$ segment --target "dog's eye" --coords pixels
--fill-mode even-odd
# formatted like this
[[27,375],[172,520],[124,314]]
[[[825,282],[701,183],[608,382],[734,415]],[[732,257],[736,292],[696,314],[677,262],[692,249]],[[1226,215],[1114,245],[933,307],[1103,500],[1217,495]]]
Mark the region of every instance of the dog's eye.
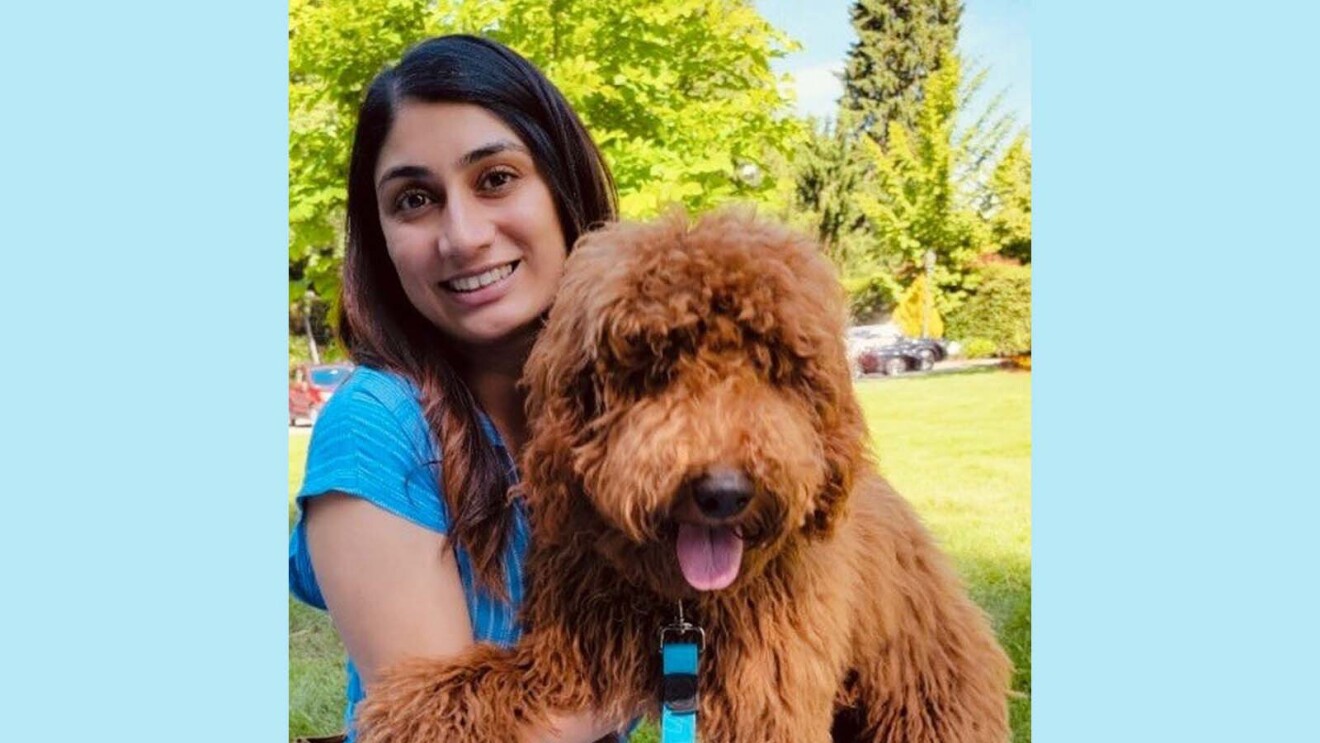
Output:
[[791,362],[783,356],[782,352],[769,344],[756,342],[748,344],[741,352],[746,355],[759,377],[772,385],[779,387],[787,387],[792,386],[795,378]]
[[595,385],[590,383],[579,388],[579,399],[586,419],[591,420],[599,417],[602,413],[601,397]]
[[672,382],[674,375],[671,365],[660,363],[656,363],[640,367],[636,367],[618,376],[618,382],[617,387],[622,395],[629,400],[635,400],[649,396],[653,396],[669,387]]
[[812,365],[808,360],[798,358],[789,350],[782,348],[768,348],[763,356],[757,358],[758,369],[766,380],[773,386],[787,390],[800,392],[809,397],[815,397],[819,392],[816,382],[811,373]]
[[659,391],[669,386],[674,376],[672,365],[664,364],[657,364],[647,370],[645,385],[650,391]]
[[772,354],[767,369],[767,374],[773,383],[784,386],[797,386],[802,380],[797,364],[786,358],[781,354]]

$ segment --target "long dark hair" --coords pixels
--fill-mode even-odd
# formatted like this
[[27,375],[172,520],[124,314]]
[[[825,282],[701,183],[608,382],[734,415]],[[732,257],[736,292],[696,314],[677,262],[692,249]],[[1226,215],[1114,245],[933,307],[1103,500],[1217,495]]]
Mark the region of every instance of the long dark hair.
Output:
[[472,36],[454,35],[427,40],[407,51],[397,65],[380,73],[369,86],[360,111],[348,170],[347,233],[338,328],[345,349],[357,363],[395,371],[415,381],[421,390],[423,410],[441,448],[441,485],[450,515],[449,536],[471,554],[479,583],[498,595],[506,596],[502,557],[511,517],[507,493],[511,481],[500,456],[478,422],[478,404],[451,361],[453,345],[407,300],[387,251],[379,218],[374,180],[378,156],[400,105],[407,101],[471,103],[487,109],[512,129],[531,151],[537,169],[549,186],[569,250],[583,232],[617,218],[615,185],[600,152],[561,93],[527,60],[498,43]]

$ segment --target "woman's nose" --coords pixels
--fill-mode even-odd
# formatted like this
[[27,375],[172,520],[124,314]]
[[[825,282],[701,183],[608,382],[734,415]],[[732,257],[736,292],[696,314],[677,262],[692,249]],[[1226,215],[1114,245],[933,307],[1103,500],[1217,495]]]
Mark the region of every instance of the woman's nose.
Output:
[[494,238],[495,230],[493,222],[477,202],[471,199],[459,198],[451,198],[445,209],[445,215],[439,249],[442,255],[463,259],[475,254],[490,246]]

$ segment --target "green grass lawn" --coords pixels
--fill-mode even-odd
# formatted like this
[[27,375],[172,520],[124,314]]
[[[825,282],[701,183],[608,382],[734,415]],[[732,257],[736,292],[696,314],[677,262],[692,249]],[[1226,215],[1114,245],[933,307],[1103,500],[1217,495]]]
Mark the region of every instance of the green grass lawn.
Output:
[[[1010,701],[1015,743],[1030,742],[1030,513],[1030,374],[1017,372],[982,371],[946,375],[859,381],[857,390],[868,419],[881,472],[912,502],[944,549],[952,556],[977,602],[989,612],[1000,638],[1017,668],[1013,686],[1020,696]],[[344,694],[343,650],[326,616],[290,598],[289,625],[290,737],[324,734],[341,728]],[[305,430],[290,435],[290,525],[294,514],[293,497],[302,478],[308,440]],[[633,740],[650,743],[656,740],[654,729],[646,728]]]
[[1030,631],[1031,623],[1030,478],[1030,373],[1003,371],[980,371],[946,375],[861,381],[857,388],[870,428],[881,472],[915,507],[939,543],[954,560],[974,599],[990,614],[999,638],[1015,665],[1014,689],[1019,695],[1010,702],[1015,743],[1030,742]]

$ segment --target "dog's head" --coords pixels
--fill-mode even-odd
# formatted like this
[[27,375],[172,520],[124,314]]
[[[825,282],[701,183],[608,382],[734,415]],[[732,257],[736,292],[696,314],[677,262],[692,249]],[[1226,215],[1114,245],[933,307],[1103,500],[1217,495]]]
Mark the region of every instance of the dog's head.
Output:
[[626,574],[667,596],[684,596],[695,590],[718,590],[752,579],[794,539],[829,535],[865,456],[865,432],[845,357],[843,293],[831,266],[808,239],[745,211],[724,210],[690,223],[678,212],[649,225],[613,225],[584,237],[569,258],[560,291],[526,368],[531,437],[524,459],[538,539],[584,538]]

